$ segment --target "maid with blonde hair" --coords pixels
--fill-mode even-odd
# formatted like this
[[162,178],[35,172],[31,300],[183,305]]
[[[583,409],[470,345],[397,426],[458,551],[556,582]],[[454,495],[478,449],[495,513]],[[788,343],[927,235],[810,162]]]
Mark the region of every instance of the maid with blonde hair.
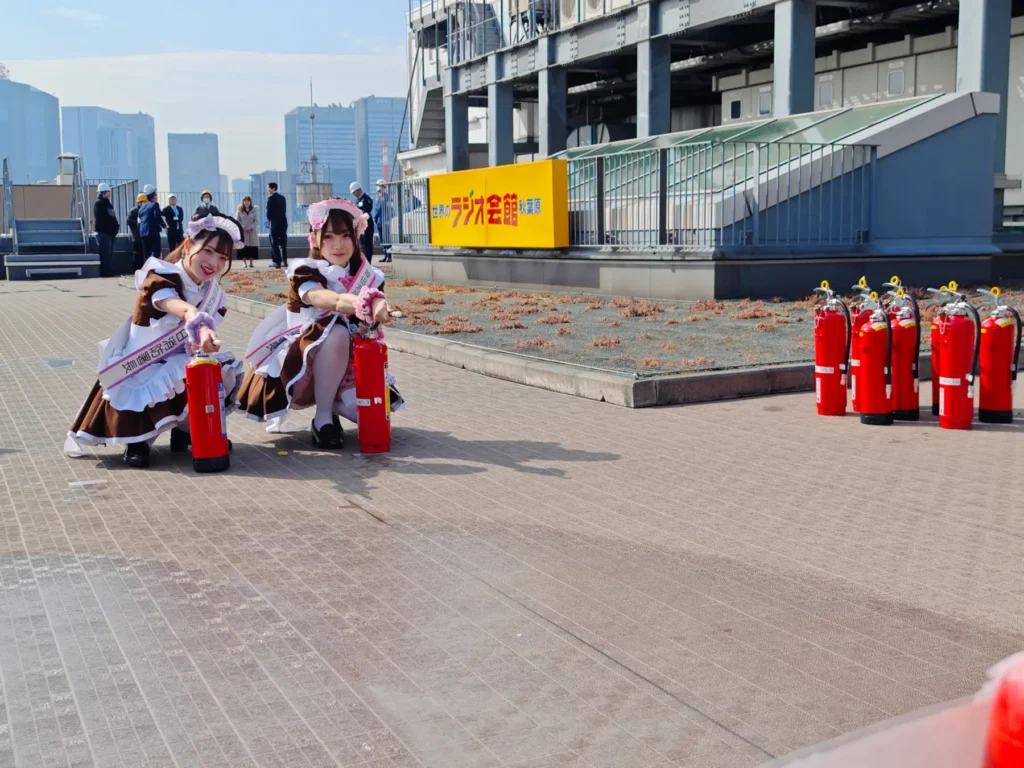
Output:
[[[343,433],[338,415],[355,423],[357,416],[351,335],[369,324],[387,321],[390,312],[383,291],[385,275],[370,265],[359,249],[359,237],[367,227],[369,217],[350,202],[331,198],[308,207],[310,258],[290,262],[287,270],[288,288],[286,302],[259,325],[251,340],[245,357],[253,366],[241,386],[238,405],[252,419],[271,422],[268,432],[290,431],[285,425],[291,411],[315,408],[310,430],[313,445],[332,450],[343,446]],[[405,405],[394,386],[394,377],[387,371],[393,412]]]

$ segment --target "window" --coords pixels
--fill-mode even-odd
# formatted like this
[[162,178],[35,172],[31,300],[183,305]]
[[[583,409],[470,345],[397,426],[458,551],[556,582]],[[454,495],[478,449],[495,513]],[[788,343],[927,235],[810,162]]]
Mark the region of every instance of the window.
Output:
[[827,81],[819,84],[818,87],[818,107],[830,107],[833,102],[833,83]]
[[740,119],[742,115],[742,111],[741,102],[738,98],[730,102],[730,119],[735,120]]
[[772,94],[769,92],[763,92],[759,94],[758,103],[758,112],[759,116],[770,115],[772,110]]
[[905,90],[905,79],[904,70],[901,69],[888,72],[888,84],[887,88],[889,96],[900,96],[904,94]]

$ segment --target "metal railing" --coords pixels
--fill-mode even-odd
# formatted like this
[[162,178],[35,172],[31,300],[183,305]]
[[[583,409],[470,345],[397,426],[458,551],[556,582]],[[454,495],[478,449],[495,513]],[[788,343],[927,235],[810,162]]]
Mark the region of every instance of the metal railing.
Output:
[[627,250],[702,250],[725,246],[756,246],[845,245],[866,243],[870,238],[874,202],[876,147],[868,145],[736,142],[700,143],[572,160],[568,162],[570,243],[574,246],[612,247]]
[[[287,202],[288,233],[297,235],[309,233],[305,208],[298,206],[296,192],[281,192]],[[220,193],[213,196],[213,204],[222,214],[234,217],[246,193]],[[176,193],[177,203],[183,210],[184,219],[187,223],[201,203],[201,191]],[[267,196],[264,189],[257,193],[249,195],[258,211],[258,234],[269,234],[269,226],[266,220],[266,202]],[[167,206],[169,202],[169,193],[157,193],[161,206]]]
[[79,219],[82,223],[83,229],[87,228],[91,218],[91,207],[81,158],[76,157],[72,159],[72,186],[69,218]]
[[[118,218],[121,233],[128,233],[127,215],[136,204],[136,199],[139,192],[139,184],[137,180],[126,180],[116,184],[111,184],[111,191],[110,198],[115,214]],[[95,221],[91,226],[95,227]]]
[[13,187],[9,169],[8,159],[4,157],[2,165],[3,201],[2,213],[0,213],[0,233],[5,233],[13,230],[14,222],[13,195]]
[[428,0],[419,4],[409,0],[408,16],[410,27],[435,28],[443,21],[446,28],[445,41],[447,45],[448,65],[456,65],[482,57],[499,50],[527,42],[545,34],[618,11],[636,4],[639,0]]
[[388,255],[390,247],[397,244],[430,244],[430,227],[429,214],[430,208],[428,179],[416,179],[389,183],[382,194],[378,194],[375,203],[373,215],[376,233],[384,253]]

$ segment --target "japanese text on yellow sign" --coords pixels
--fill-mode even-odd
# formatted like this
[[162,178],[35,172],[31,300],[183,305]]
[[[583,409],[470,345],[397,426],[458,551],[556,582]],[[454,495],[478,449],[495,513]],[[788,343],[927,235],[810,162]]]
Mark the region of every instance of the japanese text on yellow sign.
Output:
[[563,160],[550,160],[526,164],[513,165],[436,175],[429,178],[431,241],[432,245],[486,248],[529,248],[548,249],[568,247],[567,163]]

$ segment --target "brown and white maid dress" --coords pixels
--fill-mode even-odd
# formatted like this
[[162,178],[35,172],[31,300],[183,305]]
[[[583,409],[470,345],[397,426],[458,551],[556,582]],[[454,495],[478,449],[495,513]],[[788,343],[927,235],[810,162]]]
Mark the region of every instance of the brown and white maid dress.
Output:
[[[342,294],[359,294],[365,288],[382,291],[386,275],[370,265],[362,256],[356,256],[345,266],[334,265],[325,260],[306,259],[290,261],[287,273],[288,289],[286,302],[260,324],[251,339],[245,358],[252,366],[241,386],[238,406],[252,419],[270,422],[267,432],[292,431],[298,427],[289,423],[287,418],[290,412],[314,406],[313,368],[312,361],[324,339],[331,333],[358,333],[358,319],[315,308],[306,301],[307,294],[313,289],[325,289]],[[336,396],[333,412],[353,422],[357,421],[357,411],[352,348],[350,343],[347,367]],[[393,374],[388,369],[386,377],[390,390],[392,412],[400,410],[406,405],[396,388]]]
[[[200,309],[202,324],[217,327],[225,314],[225,294],[214,278],[197,285],[181,264],[150,258],[135,275],[136,299],[132,316],[108,339],[100,343],[98,379],[68,432],[65,450],[71,456],[83,456],[83,446],[153,442],[157,436],[187,420],[188,414],[185,380],[185,367],[190,358],[190,332],[193,339],[199,331],[177,317],[158,309],[155,303],[173,298],[181,299]],[[229,353],[220,352],[213,355],[222,365],[225,412],[234,406],[242,362]]]

